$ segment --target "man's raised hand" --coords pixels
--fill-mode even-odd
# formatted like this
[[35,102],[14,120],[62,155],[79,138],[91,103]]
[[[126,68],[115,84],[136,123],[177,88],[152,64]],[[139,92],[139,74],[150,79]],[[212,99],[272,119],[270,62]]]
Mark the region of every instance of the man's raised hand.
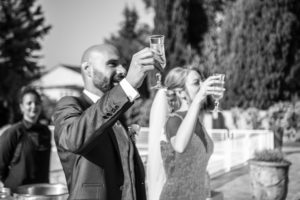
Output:
[[132,58],[129,69],[127,74],[126,79],[134,88],[139,88],[148,72],[154,69],[154,59],[153,54],[150,49],[148,47],[136,53],[132,56]]

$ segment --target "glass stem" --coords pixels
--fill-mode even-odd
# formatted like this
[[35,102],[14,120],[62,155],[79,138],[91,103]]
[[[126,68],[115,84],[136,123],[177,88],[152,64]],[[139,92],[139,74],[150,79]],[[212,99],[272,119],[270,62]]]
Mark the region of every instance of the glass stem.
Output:
[[162,77],[160,73],[158,73],[156,74],[157,80],[157,84],[160,88],[161,84],[161,79]]
[[215,102],[215,111],[218,111],[219,109],[219,101],[217,99]]

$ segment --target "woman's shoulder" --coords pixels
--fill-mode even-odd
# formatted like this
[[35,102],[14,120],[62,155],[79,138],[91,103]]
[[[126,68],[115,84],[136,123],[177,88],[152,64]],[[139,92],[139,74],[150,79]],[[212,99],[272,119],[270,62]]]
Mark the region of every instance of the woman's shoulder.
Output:
[[166,134],[168,141],[171,137],[175,136],[179,127],[182,122],[185,115],[183,113],[179,112],[172,112],[174,113],[170,113],[167,121],[165,127]]
[[182,112],[184,111],[178,111],[170,113],[168,118],[170,119],[171,118],[178,118],[182,120],[183,120],[184,116],[185,118],[186,112],[187,111]]
[[167,129],[169,127],[173,127],[181,123],[184,118],[185,114],[181,112],[173,112],[169,114],[168,117],[166,124]]
[[18,122],[10,125],[6,128],[5,129],[1,135],[1,138],[11,138],[18,137],[20,135],[20,131],[22,128],[22,122]]
[[16,132],[18,130],[19,130],[23,127],[23,123],[20,121],[18,122],[17,122],[13,124],[12,124],[4,131],[7,132],[11,132],[9,133]]

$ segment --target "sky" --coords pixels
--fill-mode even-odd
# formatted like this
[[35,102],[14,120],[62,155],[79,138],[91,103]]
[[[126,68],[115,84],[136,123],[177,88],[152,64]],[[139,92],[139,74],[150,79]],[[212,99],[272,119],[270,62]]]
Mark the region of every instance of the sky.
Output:
[[146,23],[153,27],[153,10],[146,10],[142,0],[37,0],[37,3],[41,5],[46,20],[46,24],[52,25],[52,28],[42,41],[42,49],[41,53],[43,56],[40,63],[48,69],[60,64],[79,65],[83,51],[92,45],[101,43],[113,33],[117,33],[124,18],[122,13],[126,5],[130,7],[135,7],[140,17],[140,23]]

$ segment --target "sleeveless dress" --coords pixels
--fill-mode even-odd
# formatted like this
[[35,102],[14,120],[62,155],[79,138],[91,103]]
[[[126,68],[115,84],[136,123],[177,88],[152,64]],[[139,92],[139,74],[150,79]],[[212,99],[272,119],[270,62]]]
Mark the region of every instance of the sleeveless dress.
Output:
[[171,137],[175,136],[178,129],[182,121],[186,114],[186,112],[177,112],[170,115],[167,121],[165,129],[167,140],[167,142],[161,140],[161,151],[166,177],[166,182],[163,187],[160,197],[160,200],[206,200],[205,178],[208,161],[213,151],[213,142],[198,119],[194,132],[189,143],[184,152],[179,153],[174,150],[170,142]]

